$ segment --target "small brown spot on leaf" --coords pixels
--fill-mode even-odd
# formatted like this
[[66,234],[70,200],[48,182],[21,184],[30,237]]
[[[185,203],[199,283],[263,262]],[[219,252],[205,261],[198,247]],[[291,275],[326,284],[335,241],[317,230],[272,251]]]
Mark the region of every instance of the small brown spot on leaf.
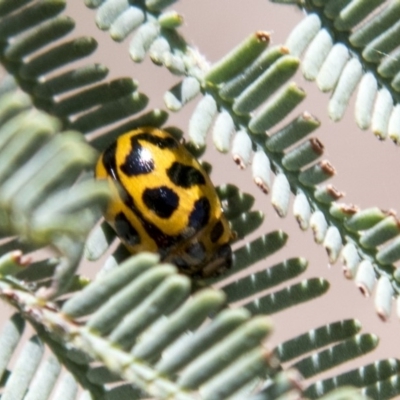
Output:
[[280,48],[280,52],[283,54],[289,54],[290,52],[289,48],[285,46],[281,46]]
[[319,163],[319,164],[322,170],[327,174],[331,176],[335,175],[336,173],[336,171],[332,164],[327,160],[324,160]]
[[324,145],[316,138],[312,138],[309,140],[313,150],[314,150],[314,152],[320,155],[322,155],[324,150]]
[[358,212],[359,211],[359,207],[353,204],[340,204],[339,207],[341,212],[346,215],[351,216]]
[[341,192],[336,188],[333,186],[334,185],[328,184],[326,188],[327,189],[327,193],[336,200],[340,199],[341,198],[345,195],[343,192]]
[[270,33],[265,31],[257,31],[256,34],[257,39],[263,42],[269,42],[270,40]]
[[368,297],[370,296],[370,292],[367,287],[363,284],[362,283],[358,283],[357,286],[358,287],[360,291],[363,296]]
[[233,154],[233,159],[237,165],[238,165],[240,169],[245,169],[246,167],[245,162],[244,164],[243,158],[236,154]]
[[270,193],[269,192],[269,188],[268,187],[261,178],[257,177],[255,177],[254,180],[255,184],[266,194]]

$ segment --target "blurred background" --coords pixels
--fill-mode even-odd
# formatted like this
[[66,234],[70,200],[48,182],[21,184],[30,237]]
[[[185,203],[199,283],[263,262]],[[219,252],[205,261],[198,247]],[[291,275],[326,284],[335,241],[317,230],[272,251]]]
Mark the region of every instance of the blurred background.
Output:
[[[375,313],[373,299],[363,297],[352,281],[347,281],[343,276],[341,262],[330,266],[324,249],[314,243],[311,231],[301,232],[291,212],[285,219],[279,218],[271,206],[269,197],[261,192],[253,183],[250,169],[242,171],[235,165],[230,154],[222,155],[217,153],[210,140],[205,159],[213,164],[212,180],[216,185],[230,182],[256,197],[255,209],[265,212],[265,221],[258,233],[282,229],[290,235],[285,248],[257,265],[257,269],[268,267],[287,258],[299,256],[304,257],[310,262],[306,277],[325,277],[332,285],[327,294],[313,301],[273,315],[275,329],[272,339],[273,345],[326,323],[348,318],[358,318],[363,326],[362,332],[375,333],[381,338],[377,350],[355,361],[355,365],[365,364],[381,358],[400,357],[399,335],[400,323],[394,308],[389,322],[382,322]],[[307,91],[307,98],[295,111],[295,115],[307,110],[322,122],[321,127],[312,136],[318,137],[325,146],[325,156],[336,168],[337,174],[330,182],[346,194],[343,201],[365,208],[375,206],[385,209],[397,209],[400,198],[399,182],[400,160],[397,147],[390,140],[381,142],[369,131],[362,131],[355,125],[353,105],[349,107],[343,120],[338,123],[331,122],[327,115],[328,94],[322,94],[313,82],[307,82],[299,72],[294,79]],[[290,31],[304,16],[303,12],[295,7],[274,4],[266,0],[206,0],[196,1],[179,1],[171,7],[183,15],[184,21],[181,31],[187,41],[197,48],[211,62],[215,62],[254,31],[263,30],[271,33],[273,44],[284,44]],[[101,44],[93,56],[93,61],[105,63],[110,69],[110,77],[129,76],[139,80],[139,89],[151,98],[148,108],[163,108],[163,93],[180,80],[164,68],[154,65],[147,59],[141,64],[135,64],[129,59],[128,49],[130,38],[121,43],[112,42],[107,32],[101,32],[94,25],[95,12],[86,8],[81,1],[69,1],[67,11],[78,23],[74,35],[93,35]],[[195,99],[177,114],[171,113],[167,125],[174,125],[186,132],[191,114],[198,99]],[[299,280],[305,279],[303,274]]]
[[[222,155],[215,151],[210,140],[205,159],[213,164],[212,180],[216,184],[233,183],[257,198],[254,208],[265,212],[265,221],[257,234],[282,229],[290,235],[285,248],[257,265],[257,269],[266,268],[287,258],[301,256],[309,261],[308,271],[297,280],[307,277],[325,277],[332,285],[327,294],[318,299],[272,316],[275,329],[272,339],[272,345],[324,324],[348,318],[358,318],[363,326],[362,332],[375,333],[382,339],[377,350],[355,361],[352,366],[365,364],[381,358],[400,357],[399,335],[400,331],[400,322],[394,309],[388,322],[382,322],[375,313],[373,299],[363,297],[353,283],[344,279],[340,262],[330,266],[324,249],[314,243],[311,231],[301,232],[291,213],[284,220],[278,217],[270,204],[270,199],[253,184],[250,170],[240,171],[234,163],[230,154]],[[307,98],[295,111],[295,115],[307,110],[323,123],[313,136],[317,136],[325,146],[325,157],[336,167],[337,175],[330,182],[346,194],[343,202],[355,204],[363,208],[375,206],[385,209],[397,209],[400,199],[399,180],[400,162],[398,150],[391,141],[379,142],[370,131],[362,131],[355,125],[353,106],[349,107],[343,120],[339,123],[334,123],[327,118],[328,94],[321,94],[315,84],[307,82],[299,73],[294,79],[307,91]],[[291,30],[304,16],[302,11],[293,7],[273,4],[267,0],[193,0],[177,2],[172,8],[183,15],[185,21],[181,31],[187,41],[196,47],[211,63],[216,61],[257,29],[267,31],[272,34],[272,44],[283,44]],[[127,76],[138,80],[140,90],[150,98],[149,108],[163,108],[163,93],[180,80],[164,68],[156,66],[147,60],[141,64],[135,64],[130,60],[128,50],[129,38],[121,43],[112,42],[107,32],[102,32],[94,26],[95,12],[86,8],[81,0],[69,0],[66,13],[75,19],[77,28],[73,31],[72,36],[89,35],[94,37],[101,43],[90,61],[101,62],[110,68],[109,78]],[[190,102],[180,113],[171,114],[167,125],[174,125],[186,132],[192,111],[198,100]],[[99,266],[85,262],[84,273],[93,276]]]

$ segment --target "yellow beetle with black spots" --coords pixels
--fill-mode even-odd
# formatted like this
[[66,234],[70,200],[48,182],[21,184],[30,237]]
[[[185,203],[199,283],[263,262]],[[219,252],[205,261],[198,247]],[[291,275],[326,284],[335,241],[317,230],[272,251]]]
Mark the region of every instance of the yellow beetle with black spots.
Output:
[[108,178],[112,184],[113,198],[106,212],[105,218],[114,229],[121,240],[132,253],[147,251],[159,253],[162,260],[175,264],[183,274],[204,277],[218,275],[231,266],[232,258],[230,242],[234,237],[222,210],[221,204],[211,180],[198,162],[181,143],[166,131],[151,127],[142,127],[122,135],[104,151],[97,164],[95,174],[98,179]]

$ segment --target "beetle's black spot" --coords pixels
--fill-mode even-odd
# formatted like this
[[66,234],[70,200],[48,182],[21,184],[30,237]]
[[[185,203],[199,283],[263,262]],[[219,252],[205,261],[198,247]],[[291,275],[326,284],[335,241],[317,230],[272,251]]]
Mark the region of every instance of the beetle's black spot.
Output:
[[203,197],[195,201],[194,207],[189,217],[189,227],[193,227],[197,231],[206,226],[209,220],[210,216],[210,211],[211,207],[209,202],[207,198]]
[[211,231],[210,236],[211,241],[214,243],[218,241],[222,235],[224,231],[224,229],[223,225],[221,221],[218,221],[214,226]]
[[116,215],[114,223],[115,223],[115,229],[118,235],[123,241],[129,245],[135,245],[140,243],[140,236],[136,229],[130,223],[124,213],[121,212]]
[[139,210],[136,205],[132,196],[125,191],[124,192],[124,202],[129,209],[137,216],[141,223],[144,228],[148,234],[155,242],[159,250],[158,251],[162,259],[167,254],[169,249],[175,245],[183,239],[180,235],[174,236],[169,235],[165,233],[154,224],[146,220],[142,213]]
[[199,242],[195,242],[190,245],[186,248],[186,253],[190,256],[196,260],[200,262],[205,260],[206,254],[206,249],[203,243]]
[[[172,236],[165,233],[155,225],[148,221],[145,218],[138,208],[131,194],[126,191],[121,183],[118,187],[120,196],[125,205],[137,216],[146,232],[156,243],[162,258],[167,254],[169,250],[182,240],[181,235]],[[140,238],[137,232],[131,225],[124,214],[120,213],[116,217],[114,226],[117,233],[123,240],[132,245],[140,243]],[[115,155],[117,144],[115,141],[110,147],[106,149],[103,155],[103,164],[110,176],[120,183],[120,179],[116,165]],[[134,239],[136,234],[138,239]]]
[[150,237],[154,240],[157,245],[158,249],[159,254],[162,260],[169,252],[171,248],[181,241],[180,236],[173,236],[166,234],[161,230],[153,224],[143,219],[143,226]]
[[131,151],[127,156],[124,162],[121,166],[121,171],[130,176],[134,176],[151,173],[154,169],[154,161],[151,152],[140,143],[143,141],[150,143],[162,149],[168,148],[169,149],[178,147],[178,143],[171,137],[162,138],[152,134],[146,133],[140,133],[131,137]]
[[139,133],[141,134],[134,135],[131,139],[132,147],[134,147],[138,145],[138,141],[145,141],[150,143],[160,148],[161,149],[169,148],[169,149],[178,147],[178,143],[174,138],[170,137],[160,137],[156,135],[148,133]]
[[128,154],[125,160],[124,164],[121,165],[121,171],[130,176],[134,176],[151,173],[154,169],[154,161],[152,157],[151,153],[148,149],[144,148],[138,144],[132,147],[132,151]]
[[102,160],[104,167],[108,173],[114,180],[118,180],[116,165],[115,155],[116,151],[116,142],[115,142],[104,151],[102,158]]
[[142,198],[147,207],[151,210],[158,216],[165,219],[169,218],[172,214],[179,206],[179,198],[177,194],[171,189],[165,186],[161,186],[153,189],[146,189],[143,193]]
[[192,166],[188,166],[178,162],[174,162],[170,168],[168,168],[167,173],[168,176],[175,185],[185,188],[188,188],[194,185],[206,184],[205,179],[202,173],[198,170]]

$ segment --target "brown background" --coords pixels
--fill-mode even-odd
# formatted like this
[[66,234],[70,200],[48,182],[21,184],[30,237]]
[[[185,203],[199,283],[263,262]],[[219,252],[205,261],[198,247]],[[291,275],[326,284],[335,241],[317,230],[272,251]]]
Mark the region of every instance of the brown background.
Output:
[[[328,279],[331,284],[328,294],[315,301],[272,316],[276,328],[271,342],[276,343],[321,325],[345,318],[357,318],[362,322],[363,331],[377,334],[382,340],[376,351],[354,362],[356,366],[379,359],[400,356],[399,336],[400,324],[394,309],[389,322],[383,323],[374,313],[373,298],[364,298],[356,288],[353,282],[344,279],[340,262],[330,267],[324,248],[314,244],[311,231],[301,232],[291,213],[283,220],[278,217],[270,205],[270,197],[262,194],[252,182],[250,169],[239,171],[229,155],[221,156],[210,146],[206,159],[212,160],[214,166],[212,177],[215,184],[233,182],[256,197],[256,208],[267,214],[261,231],[265,232],[282,229],[291,235],[287,245],[282,251],[259,264],[257,268],[267,267],[288,257],[303,256],[309,260],[309,270],[300,278],[316,276]],[[356,204],[363,208],[375,205],[385,209],[398,208],[400,193],[398,187],[398,172],[400,168],[399,151],[391,141],[379,142],[370,131],[362,131],[355,125],[353,106],[348,109],[343,121],[335,123],[327,118],[327,107],[329,95],[320,93],[315,84],[307,82],[299,73],[295,79],[307,92],[307,99],[295,111],[296,115],[303,110],[309,111],[322,121],[322,125],[315,135],[325,144],[325,157],[332,162],[339,173],[331,182],[346,194],[344,202]],[[273,4],[266,0],[188,0],[178,2],[172,7],[184,16],[185,21],[182,31],[187,41],[197,47],[209,61],[215,62],[251,33],[257,30],[271,31],[273,44],[284,43],[292,27],[304,17],[304,13],[294,7]],[[106,32],[99,32],[94,26],[94,12],[85,8],[80,1],[69,1],[68,13],[76,19],[79,33],[95,36],[102,43],[93,58],[104,63],[110,68],[111,76],[130,76],[139,80],[139,89],[152,98],[149,107],[164,108],[162,98],[164,91],[180,80],[164,68],[155,66],[150,61],[135,65],[130,59],[128,53],[129,38],[121,44],[113,43]],[[179,114],[171,114],[168,124],[173,124],[186,131],[195,102],[191,102]]]
[[[212,178],[215,183],[233,182],[256,197],[256,208],[262,210],[267,216],[259,233],[282,229],[291,235],[287,246],[281,251],[261,263],[256,268],[264,268],[290,257],[303,256],[310,262],[308,272],[300,278],[316,276],[324,277],[330,281],[332,287],[326,296],[312,302],[272,316],[276,328],[271,340],[274,344],[298,334],[327,323],[346,318],[358,318],[362,323],[364,332],[376,333],[382,339],[378,349],[369,355],[354,362],[356,366],[379,359],[400,356],[399,340],[400,322],[393,311],[391,320],[386,323],[381,322],[374,312],[373,299],[362,297],[352,282],[343,278],[340,261],[330,268],[324,249],[314,244],[311,231],[301,232],[291,214],[282,221],[270,206],[270,197],[262,194],[252,182],[251,170],[239,171],[229,155],[221,156],[210,146],[206,158],[214,164]],[[316,134],[326,146],[325,156],[336,167],[338,174],[332,181],[338,188],[346,193],[345,202],[354,203],[364,208],[376,205],[385,209],[398,208],[400,194],[397,186],[400,167],[398,149],[391,141],[379,142],[370,131],[363,132],[355,125],[352,106],[348,109],[342,122],[334,123],[327,118],[327,103],[329,95],[320,93],[314,83],[308,83],[299,74],[295,80],[306,89],[308,96],[295,113],[307,110],[322,120],[322,126]],[[274,44],[284,43],[288,34],[295,23],[303,18],[303,13],[293,7],[272,4],[266,0],[186,0],[178,3],[173,7],[184,15],[185,21],[182,31],[186,39],[200,50],[213,63],[255,30],[271,31]],[[139,89],[151,98],[150,107],[164,108],[162,98],[164,92],[180,79],[172,75],[165,69],[146,62],[140,65],[134,64],[128,56],[129,39],[120,44],[113,43],[106,32],[100,32],[94,25],[95,12],[84,7],[82,0],[68,0],[67,14],[76,19],[77,27],[72,36],[84,34],[94,36],[101,44],[91,60],[104,63],[110,68],[110,77],[129,76],[139,80]],[[181,112],[170,117],[169,123],[186,130],[195,101]],[[91,275],[95,272],[95,266],[87,264],[85,271]]]

